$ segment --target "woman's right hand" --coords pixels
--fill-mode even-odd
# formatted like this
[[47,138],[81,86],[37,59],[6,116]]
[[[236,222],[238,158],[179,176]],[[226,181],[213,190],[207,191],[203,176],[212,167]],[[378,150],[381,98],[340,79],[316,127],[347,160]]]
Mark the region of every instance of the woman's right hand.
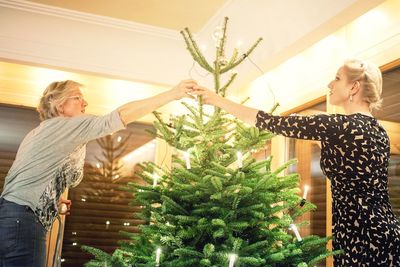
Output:
[[[67,199],[60,198],[59,201],[58,206],[59,206],[58,210],[60,215],[68,215],[70,214],[71,204],[72,204],[71,200],[67,200]],[[63,207],[64,205],[64,209]]]
[[195,86],[197,86],[197,82],[195,80],[190,79],[186,80],[183,80],[177,85],[173,88],[172,87],[171,92],[174,96],[174,100],[178,100],[185,97],[194,98],[194,97],[190,95],[190,94]]

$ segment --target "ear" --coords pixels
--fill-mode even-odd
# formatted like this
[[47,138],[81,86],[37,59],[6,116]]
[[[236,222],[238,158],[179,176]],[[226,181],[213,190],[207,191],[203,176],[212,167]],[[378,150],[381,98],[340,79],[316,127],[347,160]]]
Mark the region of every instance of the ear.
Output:
[[63,113],[63,106],[65,105],[62,104],[60,104],[56,106],[56,109],[59,115],[62,115]]
[[359,81],[355,81],[353,84],[352,88],[351,89],[351,95],[355,95],[360,92],[361,88],[361,85]]

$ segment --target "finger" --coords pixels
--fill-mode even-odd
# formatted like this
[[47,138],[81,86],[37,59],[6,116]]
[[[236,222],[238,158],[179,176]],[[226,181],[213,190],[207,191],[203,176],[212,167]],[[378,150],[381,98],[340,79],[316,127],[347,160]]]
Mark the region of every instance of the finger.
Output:
[[197,81],[193,79],[186,79],[188,80],[184,80],[183,82],[188,83],[192,83],[197,84]]
[[194,93],[205,91],[196,87],[193,87],[192,90],[192,92],[196,92]]
[[192,87],[197,85],[197,82],[193,80],[186,80],[188,81],[184,81],[180,83],[181,86],[188,87]]
[[201,86],[196,85],[198,86],[194,86],[193,89],[199,91],[207,91],[209,90]]
[[195,90],[197,91],[193,91],[193,94],[200,95],[202,96],[207,94],[207,92],[205,91]]
[[189,94],[187,93],[192,93],[193,91],[193,89],[191,88],[184,88],[183,91],[184,93]]
[[188,84],[183,87],[186,89],[191,89],[191,90],[196,86],[193,84]]
[[192,83],[188,83],[184,85],[184,87],[192,89],[193,88],[198,84]]

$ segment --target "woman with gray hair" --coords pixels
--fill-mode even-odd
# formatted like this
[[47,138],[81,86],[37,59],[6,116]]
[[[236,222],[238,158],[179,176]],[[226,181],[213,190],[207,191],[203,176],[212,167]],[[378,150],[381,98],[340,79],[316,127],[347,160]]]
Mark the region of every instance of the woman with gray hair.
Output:
[[[85,115],[85,109],[88,104],[84,99],[81,89],[81,84],[70,80],[51,83],[45,90],[39,104],[38,109],[42,121],[38,127],[29,132],[20,145],[15,160],[6,177],[3,191],[0,197],[0,267],[17,266],[42,267],[46,265],[46,235],[56,217],[60,212],[58,208],[60,197],[66,188],[76,186],[81,180],[83,176],[83,168],[87,142],[125,128],[125,126],[169,102],[189,96],[187,93],[197,84],[192,80],[185,80],[167,92],[142,100],[130,102],[103,116]],[[62,213],[68,213],[70,203],[67,200],[68,210]]]
[[329,100],[331,104],[342,107],[347,115],[334,114],[330,115],[298,116],[276,116],[232,102],[200,86],[195,86],[192,93],[203,97],[204,103],[212,104],[225,110],[240,119],[263,130],[267,130],[287,137],[321,141],[321,167],[326,176],[331,180],[334,249],[345,252],[334,257],[334,266],[344,266],[348,267],[363,266],[400,266],[400,228],[399,223],[393,212],[389,201],[388,190],[388,164],[390,156],[390,150],[389,139],[385,130],[371,114],[372,110],[381,106],[382,74],[377,66],[358,60],[350,60],[338,69],[336,76],[329,84]]

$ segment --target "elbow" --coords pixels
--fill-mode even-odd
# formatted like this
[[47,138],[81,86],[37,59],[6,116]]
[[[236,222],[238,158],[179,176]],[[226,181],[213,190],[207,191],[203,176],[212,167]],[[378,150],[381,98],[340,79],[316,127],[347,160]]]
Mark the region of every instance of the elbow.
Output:
[[119,116],[121,120],[125,127],[126,125],[127,127],[128,122],[129,124],[128,117],[126,110],[122,107],[121,107],[117,109]]

